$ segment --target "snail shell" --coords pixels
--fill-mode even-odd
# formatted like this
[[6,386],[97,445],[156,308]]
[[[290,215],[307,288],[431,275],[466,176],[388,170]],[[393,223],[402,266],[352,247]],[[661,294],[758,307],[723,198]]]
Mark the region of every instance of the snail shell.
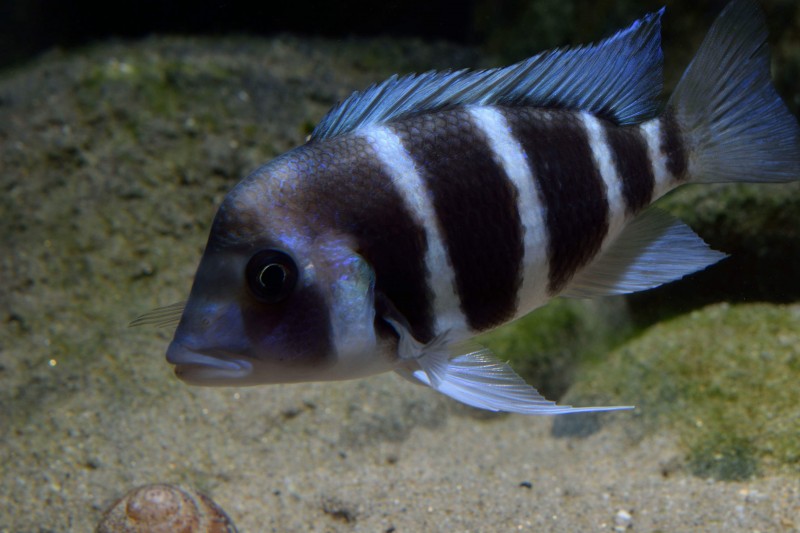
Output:
[[224,511],[208,497],[196,491],[187,491],[175,486],[166,484],[150,484],[133,489],[109,507],[98,525],[95,533],[236,533],[236,528]]

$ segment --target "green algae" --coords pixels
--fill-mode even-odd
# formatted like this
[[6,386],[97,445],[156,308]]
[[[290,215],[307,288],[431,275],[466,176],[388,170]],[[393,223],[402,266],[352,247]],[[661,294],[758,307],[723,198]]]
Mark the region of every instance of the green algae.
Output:
[[759,304],[734,305],[717,304],[656,325],[612,352],[602,364],[587,365],[579,373],[575,384],[565,398],[565,402],[581,404],[588,398],[601,398],[612,404],[636,404],[636,416],[630,419],[643,426],[645,434],[663,430],[676,432],[685,450],[685,466],[695,475],[724,480],[746,479],[764,470],[785,468],[800,472],[800,349],[800,307]]
[[498,357],[509,362],[516,371],[548,398],[558,399],[569,388],[577,368],[584,362],[596,360],[633,333],[622,298],[608,298],[595,301],[557,299],[532,313],[508,325],[476,338],[477,342],[493,351]]
[[[204,99],[211,96],[213,90],[226,80],[236,75],[236,71],[211,61],[202,63],[185,60],[179,56],[169,57],[138,51],[134,49],[123,56],[109,58],[105,61],[95,63],[83,74],[81,95],[88,108],[97,110],[99,105],[111,105],[113,102],[104,102],[97,98],[119,93],[121,87],[130,91],[129,97],[140,104],[130,118],[144,120],[156,116],[166,120],[176,119],[191,106],[193,99]],[[213,115],[208,115],[198,129],[214,128],[218,123]],[[143,115],[138,114],[142,110],[147,112]]]
[[727,432],[709,435],[693,444],[688,453],[687,461],[689,470],[696,476],[727,481],[746,480],[756,475],[758,467],[758,447],[748,438],[743,438],[731,432],[735,428],[726,428]]

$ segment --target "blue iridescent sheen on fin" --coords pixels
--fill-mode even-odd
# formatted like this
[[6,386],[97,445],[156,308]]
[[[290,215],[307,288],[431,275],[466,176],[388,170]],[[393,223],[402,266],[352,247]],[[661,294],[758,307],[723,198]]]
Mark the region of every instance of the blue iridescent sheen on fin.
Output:
[[725,258],[726,254],[713,250],[685,224],[668,214],[655,208],[650,208],[628,224],[614,243],[573,279],[561,296],[577,298],[590,298],[609,295],[630,293],[650,289],[699,271]]
[[430,387],[437,391],[465,404],[482,409],[530,415],[550,415],[610,411],[632,409],[632,406],[573,407],[568,405],[560,405],[546,399],[514,372],[509,365],[497,359],[492,353],[485,349],[477,349],[458,354],[446,361],[441,361],[436,364],[441,367],[435,380],[431,380],[430,361],[426,352],[417,360],[422,368],[415,370],[400,368],[396,371],[405,378]]
[[693,180],[707,183],[730,182],[781,182],[796,181],[800,175],[800,126],[776,91],[771,79],[766,20],[759,6],[751,0],[732,0],[713,24],[695,57],[672,94],[668,107],[675,115],[688,145],[694,154],[688,170]]
[[657,98],[661,91],[663,59],[660,42],[662,10],[651,13],[615,35],[596,44],[546,51],[508,67],[476,71],[464,70],[394,76],[363,91],[356,92],[333,108],[321,121],[310,136],[313,141],[327,139],[367,126],[395,121],[409,115],[466,105],[494,105],[568,108],[588,111],[620,124],[635,124],[653,117],[658,109]]

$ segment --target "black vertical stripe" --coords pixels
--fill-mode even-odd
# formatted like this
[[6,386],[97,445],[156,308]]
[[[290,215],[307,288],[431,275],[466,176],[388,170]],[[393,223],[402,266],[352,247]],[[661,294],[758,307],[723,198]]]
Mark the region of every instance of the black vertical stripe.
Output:
[[[242,321],[247,337],[251,339],[259,339],[268,334],[275,336],[278,340],[276,344],[286,349],[273,355],[288,364],[314,365],[319,368],[334,361],[335,348],[329,309],[319,287],[300,287],[289,299],[279,305],[268,305],[246,306],[242,307]],[[303,334],[285,334],[285,323],[300,327]]]
[[517,206],[517,190],[495,159],[484,133],[473,124],[470,114],[462,109],[422,115],[405,120],[392,126],[415,163],[430,193],[444,242],[454,273],[461,308],[471,329],[479,331],[486,330],[511,318],[516,310],[517,294],[521,281],[523,253],[523,229]]
[[434,337],[434,319],[432,309],[432,294],[427,285],[427,269],[425,263],[427,241],[424,228],[416,222],[399,192],[368,142],[360,137],[342,136],[331,140],[307,145],[292,153],[296,170],[301,176],[302,189],[300,196],[302,204],[298,206],[318,232],[337,234],[346,239],[352,238],[357,252],[369,262],[375,271],[376,291],[383,294],[408,321],[414,337],[421,342],[428,342]]
[[522,146],[528,158],[536,185],[542,195],[548,237],[549,281],[548,291],[555,295],[563,289],[578,269],[586,265],[598,252],[607,233],[609,222],[609,208],[605,185],[595,164],[587,133],[579,116],[575,112],[557,110],[549,111],[534,109],[505,108],[503,111],[515,136]]
[[675,116],[674,111],[670,108],[667,109],[660,119],[661,139],[661,144],[660,149],[666,156],[666,166],[669,173],[677,180],[682,180],[686,178],[686,172],[688,168],[688,163],[687,156],[679,125]]
[[614,164],[622,184],[622,191],[626,206],[626,214],[634,215],[651,202],[655,184],[655,179],[646,141],[638,127],[620,127],[609,122],[603,121],[608,147],[611,153]]

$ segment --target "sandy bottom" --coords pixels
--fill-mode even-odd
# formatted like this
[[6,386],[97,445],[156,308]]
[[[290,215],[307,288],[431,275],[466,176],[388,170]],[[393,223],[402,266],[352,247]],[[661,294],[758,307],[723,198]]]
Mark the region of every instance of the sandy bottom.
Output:
[[172,378],[153,361],[151,380],[160,380],[169,393],[148,395],[146,386],[134,397],[107,403],[113,384],[93,395],[73,391],[68,400],[32,414],[6,435],[0,499],[4,513],[0,527],[4,531],[89,531],[109,502],[137,484],[171,482],[199,488],[210,495],[227,511],[241,531],[401,531],[441,530],[460,531],[595,531],[631,529],[641,531],[793,531],[800,515],[800,484],[796,478],[776,476],[744,482],[715,482],[691,477],[679,469],[680,453],[667,435],[653,435],[635,443],[626,434],[625,414],[602,415],[619,419],[589,438],[556,438],[550,434],[552,419],[501,415],[487,417],[392,376],[345,383],[269,387],[241,390],[189,389]]

